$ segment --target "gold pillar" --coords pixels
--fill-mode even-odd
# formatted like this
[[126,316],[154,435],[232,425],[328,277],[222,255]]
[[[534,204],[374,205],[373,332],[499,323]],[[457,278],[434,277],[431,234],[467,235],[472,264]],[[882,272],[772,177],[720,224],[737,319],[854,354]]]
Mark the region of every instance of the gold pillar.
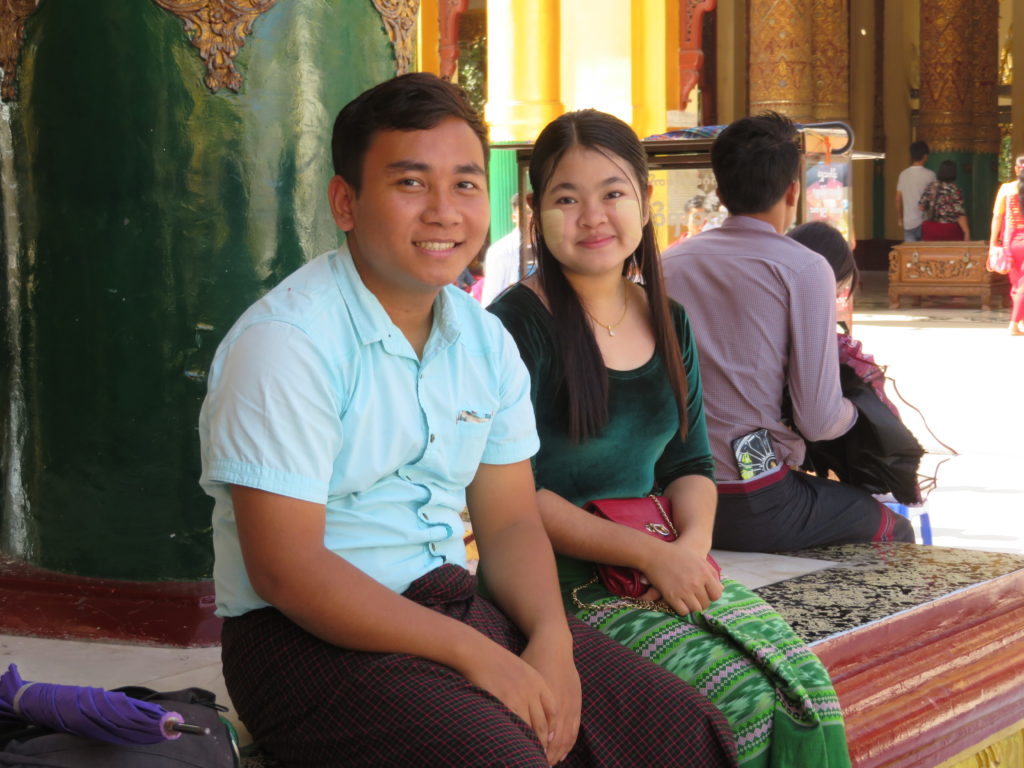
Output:
[[487,11],[488,56],[486,116],[492,141],[523,141],[535,139],[544,126],[564,111],[560,96],[560,4],[558,0],[509,0],[501,3],[489,3]]
[[1011,131],[1012,151],[1015,156],[1024,152],[1024,75],[1017,75],[1018,68],[1024,71],[1024,0],[1012,0],[1011,7],[1012,19],[1011,23],[1013,72],[1011,87],[1011,97],[1012,101],[1011,114],[1012,127]]
[[917,20],[917,8],[909,2],[883,2],[881,7],[884,31],[883,50],[884,67],[881,79],[882,101],[882,138],[885,155],[884,164],[885,194],[884,212],[885,238],[903,241],[903,231],[897,220],[895,202],[896,186],[899,173],[910,164],[909,145],[914,139],[911,128],[911,106],[910,93],[912,88],[915,53],[919,50],[918,35],[920,25]]
[[[855,136],[855,149],[874,150],[874,126],[876,117],[880,120],[881,116],[876,114],[876,84],[875,70],[877,47],[881,43],[877,34],[876,2],[854,2],[850,9],[850,76],[849,117]],[[875,162],[858,161],[853,163],[852,205],[854,217],[853,229],[858,239],[870,239],[874,233],[873,202]]]
[[769,110],[778,111],[797,121],[808,122],[813,119],[814,92],[812,78],[812,0],[749,0],[749,102],[751,114]]
[[972,4],[963,0],[921,0],[921,50],[918,137],[928,142],[932,153],[970,152],[973,146],[972,103],[972,53],[971,48]]
[[631,15],[632,126],[640,138],[665,132],[667,128],[666,75],[665,61],[669,56],[665,47],[666,8],[664,0],[632,0]]
[[416,67],[417,71],[432,73],[436,75],[440,74],[439,39],[439,0],[422,0],[417,21],[417,43],[416,50],[417,56]]
[[747,30],[747,0],[732,0],[718,3],[716,11],[716,71],[717,123],[727,124],[748,114],[747,85],[748,81]]
[[972,114],[974,147],[974,153],[998,153],[1000,136],[998,122],[999,34],[999,5],[997,0],[973,0],[974,22],[971,47],[973,70]]
[[848,121],[850,109],[850,44],[848,0],[812,0],[811,14],[812,35],[812,54],[813,116],[816,121],[837,120]]

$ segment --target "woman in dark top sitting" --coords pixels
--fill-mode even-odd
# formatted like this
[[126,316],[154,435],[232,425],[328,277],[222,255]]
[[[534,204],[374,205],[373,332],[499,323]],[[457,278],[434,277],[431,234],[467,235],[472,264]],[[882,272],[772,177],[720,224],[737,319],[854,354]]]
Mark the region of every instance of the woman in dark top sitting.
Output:
[[[535,145],[529,169],[537,272],[501,295],[490,307],[510,331],[528,368],[541,443],[535,462],[540,511],[556,552],[562,592],[575,615],[695,685],[721,709],[733,726],[741,762],[748,766],[849,766],[840,708],[826,671],[781,617],[751,591],[731,579],[720,580],[708,561],[716,497],[694,341],[683,309],[666,297],[649,205],[651,191],[645,150],[630,127],[611,115],[589,110],[563,115],[544,129]],[[580,507],[593,499],[643,497],[655,490],[669,498],[679,538],[671,544],[589,514]],[[663,602],[660,612],[611,595],[600,582],[590,583],[595,563],[633,567],[643,573],[650,588],[640,599]]]

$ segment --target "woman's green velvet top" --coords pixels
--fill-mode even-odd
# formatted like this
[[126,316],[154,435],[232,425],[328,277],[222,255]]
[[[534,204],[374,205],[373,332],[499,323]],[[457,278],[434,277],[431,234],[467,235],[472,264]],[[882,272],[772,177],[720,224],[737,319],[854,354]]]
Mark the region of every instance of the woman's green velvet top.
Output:
[[[688,383],[688,432],[685,440],[679,437],[680,418],[664,365],[657,354],[637,369],[626,371],[608,369],[609,421],[596,436],[576,445],[569,439],[566,401],[554,319],[537,295],[522,284],[512,287],[488,307],[512,335],[531,376],[531,392],[541,446],[533,461],[537,487],[549,490],[580,506],[593,499],[641,497],[685,475],[701,475],[714,480],[714,467],[708,443],[697,354],[689,323],[682,307],[671,301],[671,309]],[[557,561],[563,594],[592,575],[591,564],[559,555]]]

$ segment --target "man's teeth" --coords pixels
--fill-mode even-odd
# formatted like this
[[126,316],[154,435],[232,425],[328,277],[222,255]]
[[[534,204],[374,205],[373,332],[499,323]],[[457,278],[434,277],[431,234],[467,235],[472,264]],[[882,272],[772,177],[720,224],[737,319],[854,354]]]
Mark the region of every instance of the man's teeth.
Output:
[[438,251],[451,249],[455,247],[455,241],[420,241],[414,243],[417,247],[425,249]]

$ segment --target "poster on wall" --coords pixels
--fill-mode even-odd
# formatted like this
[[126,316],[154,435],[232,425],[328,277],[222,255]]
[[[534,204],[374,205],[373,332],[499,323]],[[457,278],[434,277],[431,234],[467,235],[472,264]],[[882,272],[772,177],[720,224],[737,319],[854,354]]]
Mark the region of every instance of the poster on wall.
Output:
[[805,156],[804,191],[804,203],[802,221],[822,220],[837,228],[853,246],[852,223],[850,205],[850,189],[851,173],[850,160],[845,157],[807,152]]

